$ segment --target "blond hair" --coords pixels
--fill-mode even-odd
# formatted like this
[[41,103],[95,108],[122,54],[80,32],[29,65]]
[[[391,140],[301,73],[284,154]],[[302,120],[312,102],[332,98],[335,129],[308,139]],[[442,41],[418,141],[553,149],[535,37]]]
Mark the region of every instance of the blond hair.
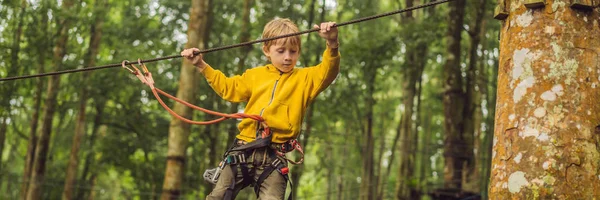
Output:
[[[263,31],[262,38],[270,38],[288,34],[299,32],[298,27],[290,19],[284,18],[280,18],[272,20],[266,24]],[[280,45],[284,45],[289,42],[292,46],[297,46],[299,51],[301,48],[301,40],[299,35],[295,36],[287,37],[279,39],[267,41],[263,43],[263,48],[269,49],[272,45],[277,44],[280,42],[284,42]]]

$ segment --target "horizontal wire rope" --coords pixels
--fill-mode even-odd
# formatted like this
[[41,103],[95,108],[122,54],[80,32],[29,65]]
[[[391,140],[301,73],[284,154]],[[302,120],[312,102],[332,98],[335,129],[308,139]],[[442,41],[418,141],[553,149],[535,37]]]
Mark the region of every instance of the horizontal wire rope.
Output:
[[[279,36],[251,41],[230,45],[207,49],[196,52],[193,54],[209,53],[211,52],[235,48],[268,41],[289,37],[315,32],[320,30],[320,28],[315,28],[303,31],[294,33],[281,35]],[[440,1],[434,1],[424,4],[394,11],[372,16],[366,17],[361,18],[341,23],[337,23],[334,27],[339,27],[352,24],[397,14],[415,10],[440,4],[449,2],[454,0],[442,0]],[[0,78],[0,82],[14,80],[46,76],[87,71],[109,68],[122,66],[122,62],[117,64],[111,64],[99,66],[89,67],[51,72],[30,75],[16,76],[12,77]],[[146,63],[170,59],[178,58],[183,57],[180,55],[173,55],[169,56],[143,60],[140,62]],[[138,62],[126,62],[125,65],[134,64]]]

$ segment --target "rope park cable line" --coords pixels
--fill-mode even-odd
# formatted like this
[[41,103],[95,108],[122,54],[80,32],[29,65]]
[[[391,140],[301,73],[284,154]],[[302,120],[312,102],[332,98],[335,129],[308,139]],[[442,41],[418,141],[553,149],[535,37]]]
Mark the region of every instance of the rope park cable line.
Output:
[[[125,60],[118,64],[112,64],[101,66],[82,68],[31,75],[1,78],[0,82],[5,81],[30,78],[79,72],[115,67],[121,67],[126,69],[133,74],[143,83],[149,86],[153,94],[159,102],[162,107],[164,108],[173,116],[184,122],[199,125],[205,125],[217,123],[230,118],[236,119],[249,118],[259,122],[262,126],[261,137],[270,141],[271,133],[270,129],[262,116],[258,115],[253,115],[242,113],[226,114],[206,109],[196,106],[169,94],[155,87],[153,78],[145,63],[183,57],[180,55],[173,55],[171,56],[162,57],[146,60],[138,59],[136,63]],[[160,98],[159,93],[184,105],[196,110],[220,117],[209,121],[194,121],[181,116],[168,107]],[[230,45],[202,50],[193,53],[195,55],[217,51],[245,46],[258,43],[315,32],[320,30],[320,27],[307,30],[283,35]],[[338,27],[401,13],[428,7],[449,2],[454,0],[440,0],[412,7],[376,15],[353,20],[336,24],[334,27]],[[277,154],[293,164],[301,164],[304,160],[304,151],[299,142],[295,139],[285,142],[292,147],[283,151],[276,151]],[[287,158],[284,154],[298,149],[300,155],[300,160],[296,161]],[[139,68],[134,65],[138,64]]]
[[[381,14],[370,16],[352,20],[347,22],[337,23],[334,27],[339,27],[361,22],[375,19],[389,16],[406,12],[424,8],[440,4],[447,3],[454,0],[442,0],[438,1],[434,1],[424,4]],[[0,78],[0,82],[7,81],[23,79],[56,75],[79,72],[95,70],[116,67],[122,67],[122,62],[117,64],[111,64],[99,66],[90,67],[86,67],[78,69],[64,70],[60,71],[43,73],[31,75],[27,75],[10,77]],[[290,34],[281,35],[276,37],[259,39],[259,40],[250,41],[236,44],[201,50],[194,55],[205,53],[208,53],[223,50],[240,47],[263,42],[289,37],[315,32],[321,30],[318,28],[315,28],[307,30]],[[183,56],[179,55],[173,55],[169,56],[156,58],[145,60],[139,60],[143,63],[153,62],[170,59],[179,58]],[[138,62],[126,62],[125,65],[135,64]]]

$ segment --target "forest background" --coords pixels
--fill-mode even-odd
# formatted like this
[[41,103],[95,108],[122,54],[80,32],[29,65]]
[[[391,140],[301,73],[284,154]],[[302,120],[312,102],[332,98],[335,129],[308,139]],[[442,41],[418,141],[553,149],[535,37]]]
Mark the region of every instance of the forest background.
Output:
[[[305,163],[291,168],[294,199],[433,199],[445,196],[487,198],[498,71],[499,21],[492,21],[495,2],[488,0],[454,2],[340,27],[341,72],[333,84],[321,94],[307,112],[299,139],[306,152]],[[151,91],[125,70],[114,68],[86,72],[0,82],[0,199],[155,199],[164,198],[203,199],[213,187],[201,178],[205,169],[216,167],[236,132],[236,120],[231,119],[215,125],[190,126],[173,119],[154,98]],[[183,48],[194,47],[206,49],[259,39],[265,23],[276,17],[289,18],[303,30],[311,29],[313,24],[328,21],[342,22],[427,3],[423,0],[261,0],[203,0],[181,1],[151,0],[94,0],[32,1],[4,0],[0,4],[0,78],[118,63],[124,60],[147,59],[178,54]],[[159,88],[204,108],[229,113],[241,112],[244,105],[228,103],[217,96],[202,77],[180,58],[147,64]],[[246,69],[266,64],[266,59],[257,45],[208,53],[205,58],[211,65],[229,75],[240,74]],[[326,43],[315,34],[302,35],[302,54],[297,66],[315,65],[320,61]],[[198,120],[207,120],[215,117],[186,109],[169,100],[168,105],[183,115]],[[256,199],[249,188],[239,195],[237,199]],[[164,176],[179,172],[181,176]]]

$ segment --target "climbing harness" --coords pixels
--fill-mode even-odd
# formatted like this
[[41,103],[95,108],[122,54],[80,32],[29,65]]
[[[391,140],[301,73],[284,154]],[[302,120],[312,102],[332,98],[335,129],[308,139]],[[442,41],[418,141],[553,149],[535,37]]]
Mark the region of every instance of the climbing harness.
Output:
[[[236,139],[233,146],[224,154],[224,159],[220,162],[219,167],[205,171],[204,176],[207,181],[215,184],[219,174],[226,166],[230,166],[232,176],[231,183],[228,187],[224,195],[224,199],[228,200],[233,198],[233,193],[235,186],[237,183],[236,178],[239,170],[242,174],[242,185],[252,185],[255,193],[259,198],[260,188],[265,179],[275,171],[281,174],[285,181],[290,184],[290,187],[294,187],[289,177],[289,169],[285,161],[288,160],[284,155],[278,154],[279,150],[275,147],[282,144],[272,144],[255,148],[238,148],[251,144]],[[263,167],[263,170],[255,182],[251,173],[256,173],[258,167]],[[293,195],[291,192],[287,200],[291,200]],[[270,137],[264,139],[270,140]]]

